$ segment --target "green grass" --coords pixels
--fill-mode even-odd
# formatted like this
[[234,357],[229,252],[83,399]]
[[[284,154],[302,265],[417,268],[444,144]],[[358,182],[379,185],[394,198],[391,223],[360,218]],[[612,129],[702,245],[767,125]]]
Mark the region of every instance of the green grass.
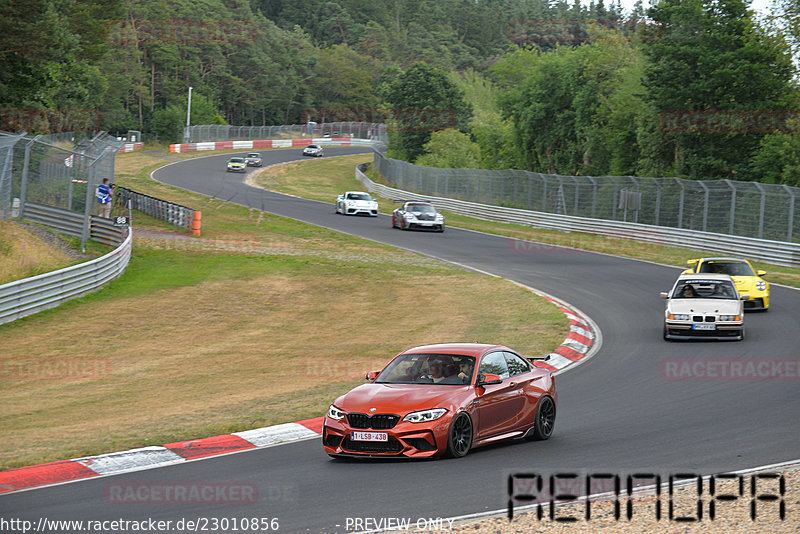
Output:
[[[0,327],[0,469],[185,440],[319,416],[334,398],[362,381],[366,371],[378,369],[405,347],[446,340],[477,340],[506,344],[529,355],[545,354],[561,343],[569,324],[557,307],[511,283],[355,237],[214,200],[150,181],[146,173],[165,162],[152,154],[120,155],[123,170],[116,183],[154,196],[203,210],[203,237],[198,237],[135,213],[133,254],[126,272],[103,290]],[[53,376],[41,371],[62,362],[102,363],[85,376]],[[398,321],[390,311],[400,302],[413,301],[427,312]],[[343,165],[336,179],[346,180],[353,170]]]

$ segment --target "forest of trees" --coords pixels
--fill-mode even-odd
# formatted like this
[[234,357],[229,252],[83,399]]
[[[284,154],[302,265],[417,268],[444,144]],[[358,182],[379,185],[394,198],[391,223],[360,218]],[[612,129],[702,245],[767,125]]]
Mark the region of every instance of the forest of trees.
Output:
[[177,141],[185,124],[188,87],[193,87],[191,123],[253,125],[350,120],[387,121],[393,133],[390,155],[426,165],[448,167],[514,168],[573,175],[630,175],[749,180],[800,185],[800,96],[796,61],[800,47],[800,0],[780,0],[772,15],[754,14],[745,0],[661,0],[645,10],[640,3],[625,13],[617,0],[583,2],[571,0],[0,0],[0,129],[36,133],[71,130],[144,131],[146,140]]

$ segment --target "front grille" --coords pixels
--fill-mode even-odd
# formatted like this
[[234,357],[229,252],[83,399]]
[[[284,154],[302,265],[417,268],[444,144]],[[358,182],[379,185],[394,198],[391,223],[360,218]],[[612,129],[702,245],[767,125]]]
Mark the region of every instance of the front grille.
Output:
[[342,449],[358,452],[370,452],[383,453],[400,452],[403,448],[399,441],[391,437],[387,442],[354,441],[348,438],[346,438],[342,443]]
[[715,316],[706,316],[705,319],[706,322],[715,322]]
[[359,413],[348,413],[347,418],[349,426],[353,428],[364,429],[387,430],[393,428],[400,419],[398,415],[390,414],[376,414],[371,416]]
[[693,322],[703,322],[703,316],[693,316]]
[[417,219],[423,221],[431,221],[435,220],[435,214],[422,213],[417,215]]

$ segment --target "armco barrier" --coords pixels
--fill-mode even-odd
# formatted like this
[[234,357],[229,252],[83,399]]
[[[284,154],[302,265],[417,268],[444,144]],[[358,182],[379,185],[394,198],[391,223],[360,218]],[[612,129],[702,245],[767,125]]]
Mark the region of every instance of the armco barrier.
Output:
[[[128,230],[124,240],[117,248],[102,257],[56,271],[0,285],[0,325],[59,305],[68,300],[96,290],[122,273],[128,264],[131,252],[132,232]],[[110,231],[103,221],[98,227],[98,232],[110,235]]]
[[114,200],[116,204],[123,207],[137,210],[148,215],[176,226],[190,230],[196,235],[200,235],[201,212],[187,207],[137,192],[127,188],[115,187],[114,192]]
[[438,208],[458,214],[488,220],[529,225],[535,227],[595,234],[669,246],[691,248],[741,256],[784,266],[800,266],[800,244],[667,227],[554,214],[488,205],[403,191],[373,182],[363,172],[364,164],[356,168],[356,178],[370,191],[390,199],[429,200]]
[[[26,220],[48,226],[64,234],[80,238],[82,234],[83,224],[83,215],[75,212],[55,207],[42,205],[28,202],[26,206],[24,216]],[[117,246],[122,242],[125,236],[123,229],[114,225],[110,220],[95,216],[91,216],[90,220],[89,237],[94,240],[110,246]]]
[[265,148],[281,148],[302,147],[315,144],[330,146],[371,145],[380,144],[379,140],[344,137],[345,138],[317,138],[295,139],[255,140],[188,143],[180,144],[170,144],[170,152],[179,153],[193,151],[227,150],[231,149],[254,150]]

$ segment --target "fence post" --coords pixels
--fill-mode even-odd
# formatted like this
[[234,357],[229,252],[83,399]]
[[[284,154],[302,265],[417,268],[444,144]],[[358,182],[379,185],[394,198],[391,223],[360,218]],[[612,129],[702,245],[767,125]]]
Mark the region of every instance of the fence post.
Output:
[[788,218],[788,222],[787,241],[790,242],[792,241],[793,233],[794,215],[795,205],[795,194],[793,189],[783,183],[783,187],[787,192],[790,196],[790,205]]
[[765,191],[762,185],[758,182],[753,182],[759,190],[761,194],[760,209],[759,216],[758,237],[763,238],[764,215],[765,207]]
[[684,205],[685,195],[685,189],[681,179],[676,177],[675,179],[680,187],[681,189],[679,200],[679,209],[677,223],[677,228],[682,228],[683,226],[682,222],[683,218]]
[[85,253],[85,246],[90,234],[92,202],[93,198],[92,194],[96,186],[95,183],[95,166],[96,160],[90,162],[87,174],[87,186],[85,198],[84,215],[83,225],[81,237],[81,250]]
[[654,225],[657,226],[659,225],[660,210],[661,196],[661,188],[659,183],[656,178],[651,178],[656,186],[656,197],[655,216]]
[[707,231],[708,204],[709,202],[709,189],[702,180],[697,182],[703,187],[704,191],[704,200],[703,223],[703,232]]
[[731,180],[725,178],[725,182],[731,189],[731,196],[729,228],[729,234],[733,235],[735,227],[734,222],[735,224],[736,198],[737,191],[736,187]]
[[42,136],[38,135],[26,143],[24,151],[24,156],[22,173],[21,178],[20,202],[19,217],[20,219],[24,218],[26,202],[28,178],[30,154],[30,150],[35,141]]

